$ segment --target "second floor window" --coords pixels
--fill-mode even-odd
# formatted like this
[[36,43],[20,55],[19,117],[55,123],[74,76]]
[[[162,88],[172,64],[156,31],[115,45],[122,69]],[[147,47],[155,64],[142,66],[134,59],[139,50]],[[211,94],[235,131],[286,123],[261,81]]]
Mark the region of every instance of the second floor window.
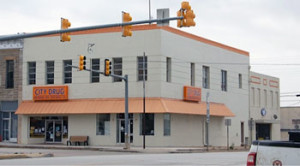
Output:
[[227,71],[223,70],[221,70],[221,90],[223,91],[227,91]]
[[195,63],[191,63],[191,86],[195,86]]
[[145,82],[147,79],[147,72],[148,74],[147,67],[147,57],[145,56],[146,57],[140,56],[142,57],[137,57],[138,63],[138,69],[137,67],[138,71],[138,81],[143,81],[143,71],[144,73],[143,68],[143,59],[145,59],[145,65],[144,63],[145,71]]
[[14,61],[12,60],[7,60],[6,63],[6,87],[7,89],[12,88],[14,88]]
[[202,80],[203,88],[208,89],[209,89],[209,67],[205,66],[203,66],[202,73],[203,71]]
[[49,84],[54,84],[54,61],[47,61],[46,64],[46,83]]
[[70,66],[66,66],[68,65],[72,65],[72,60],[65,60],[63,61],[64,69],[64,82],[65,84],[70,83],[72,83],[72,67]]
[[36,84],[36,62],[28,62],[28,83],[29,85]]
[[238,75],[239,79],[239,87],[241,90],[242,86],[242,74],[240,74]]
[[171,82],[171,58],[167,57],[166,62],[166,80],[167,82]]
[[[122,76],[122,58],[113,58],[113,74]],[[120,82],[123,80],[120,78],[113,77],[113,82]]]
[[[92,59],[91,62],[91,66],[92,70],[98,70],[99,72],[100,68],[100,59]],[[100,74],[96,72],[91,72],[91,82],[94,83],[100,82]]]

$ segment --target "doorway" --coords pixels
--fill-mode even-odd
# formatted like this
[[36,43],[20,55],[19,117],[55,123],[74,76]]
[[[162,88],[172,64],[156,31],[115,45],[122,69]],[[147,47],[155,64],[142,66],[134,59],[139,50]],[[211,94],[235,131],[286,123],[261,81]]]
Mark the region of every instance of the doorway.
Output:
[[241,146],[244,146],[244,142],[245,144],[244,139],[244,122],[241,122]]
[[270,134],[271,128],[271,124],[256,124],[256,140],[271,140],[271,136],[270,138],[271,132]]
[[45,141],[48,143],[58,143],[62,142],[62,134],[63,136],[62,131],[63,121],[61,120],[46,120],[45,123],[46,128]]
[[18,120],[17,115],[13,112],[2,112],[2,119],[3,141],[16,142],[17,142],[17,134]]
[[[117,114],[117,143],[125,143],[125,118],[124,114]],[[133,141],[133,114],[129,114],[128,116],[129,120],[129,126],[128,130],[130,139],[130,143],[134,142]]]

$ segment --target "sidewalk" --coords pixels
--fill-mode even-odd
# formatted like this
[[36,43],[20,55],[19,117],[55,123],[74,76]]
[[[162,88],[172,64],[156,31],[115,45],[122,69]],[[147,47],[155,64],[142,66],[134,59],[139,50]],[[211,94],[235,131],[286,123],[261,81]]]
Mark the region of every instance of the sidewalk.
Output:
[[1,147],[10,148],[21,148],[42,149],[56,149],[77,150],[94,150],[98,151],[117,152],[121,152],[142,153],[180,153],[201,152],[205,152],[207,148],[199,147],[147,147],[144,149],[141,147],[131,146],[130,149],[126,149],[125,150],[123,146],[69,146],[62,144],[31,144],[27,145],[23,144],[11,143],[0,142],[0,149]]
[[[147,153],[151,154],[156,153],[154,154],[161,153],[202,153],[207,152],[207,151],[206,147],[146,147],[144,150],[143,147],[138,146],[140,147],[131,146],[130,149],[124,149],[123,146],[69,146],[62,144],[32,144],[28,145],[12,143],[0,142],[0,148],[18,148],[27,149],[30,151],[29,149],[33,149],[62,150],[76,150],[74,151],[83,150],[96,151],[105,152],[109,152],[132,153]],[[55,156],[50,152],[51,153],[30,153],[25,150],[25,152],[19,152],[9,153],[5,151],[5,152],[0,153],[0,160],[3,159],[24,158],[41,157],[51,157]],[[226,148],[222,147],[209,147],[209,152],[226,152]],[[236,147],[234,151],[233,149],[227,152],[237,151],[246,151],[248,150],[243,147]]]

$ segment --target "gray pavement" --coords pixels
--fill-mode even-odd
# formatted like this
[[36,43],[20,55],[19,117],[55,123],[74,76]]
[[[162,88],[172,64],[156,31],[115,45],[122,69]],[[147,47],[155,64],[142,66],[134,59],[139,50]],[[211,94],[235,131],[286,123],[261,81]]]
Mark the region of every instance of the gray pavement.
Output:
[[[14,161],[17,160],[24,160],[21,158],[34,158],[32,159],[25,159],[26,163],[30,161],[34,162],[37,161],[41,161],[40,165],[45,165],[47,160],[50,165],[56,165],[57,160],[64,160],[58,162],[64,165],[68,164],[68,160],[77,161],[77,158],[83,158],[79,160],[87,162],[81,164],[84,165],[89,162],[88,158],[91,157],[95,163],[100,163],[105,160],[107,165],[115,164],[119,165],[123,163],[119,162],[112,162],[108,160],[106,161],[106,158],[121,158],[121,160],[129,159],[126,161],[126,165],[130,165],[134,162],[134,158],[128,156],[139,156],[148,155],[149,161],[153,160],[149,158],[152,154],[157,155],[155,158],[159,158],[160,154],[164,156],[165,154],[175,154],[170,156],[166,155],[167,157],[168,163],[173,165],[172,161],[174,156],[177,154],[189,153],[190,154],[195,153],[202,154],[204,155],[197,156],[201,158],[207,155],[206,148],[202,147],[147,147],[144,149],[141,147],[132,147],[129,149],[123,149],[123,146],[68,146],[61,144],[41,144],[25,145],[12,143],[8,143],[0,142],[0,165],[11,163],[20,164],[24,164],[20,161]],[[230,154],[229,152],[223,149],[219,149],[211,146],[208,154],[217,152],[221,151],[225,154]],[[244,155],[248,154],[248,150],[242,149],[236,150],[231,152]],[[144,159],[141,158],[140,163],[144,166]],[[104,158],[104,160],[98,161],[97,157],[98,158]],[[158,164],[162,161],[159,161],[152,164]],[[243,159],[238,162],[242,164]],[[181,161],[176,161],[176,163],[181,163]],[[129,157],[122,158],[124,155]],[[198,161],[197,157],[193,160]],[[163,161],[166,159],[162,158],[160,159]],[[186,164],[188,164],[192,162],[187,162]],[[92,156],[98,156],[93,158]],[[54,159],[49,159],[51,158],[56,158]],[[60,159],[55,159],[57,158],[62,158]],[[77,163],[75,162],[73,165]]]
[[245,165],[247,157],[248,152],[212,152],[210,153],[171,153],[159,154],[137,153],[127,153],[123,155],[100,155],[78,156],[59,157],[43,158],[16,159],[4,160],[0,160],[0,166],[9,165]]

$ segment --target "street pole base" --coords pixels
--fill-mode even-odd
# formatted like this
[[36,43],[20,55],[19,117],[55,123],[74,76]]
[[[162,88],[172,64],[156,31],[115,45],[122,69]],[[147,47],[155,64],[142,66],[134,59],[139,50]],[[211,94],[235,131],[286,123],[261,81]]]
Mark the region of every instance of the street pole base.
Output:
[[122,149],[130,149],[129,136],[128,134],[125,134],[125,147]]

